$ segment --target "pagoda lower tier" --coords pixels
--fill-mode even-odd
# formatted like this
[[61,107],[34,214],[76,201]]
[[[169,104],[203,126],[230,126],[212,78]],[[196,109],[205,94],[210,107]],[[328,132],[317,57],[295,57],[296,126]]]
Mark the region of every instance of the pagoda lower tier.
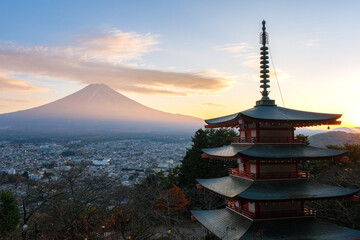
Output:
[[228,208],[223,209],[211,210],[192,210],[191,212],[194,218],[202,224],[206,228],[214,234],[217,238],[225,240],[247,240],[251,239],[282,240],[314,239],[319,240],[358,240],[360,237],[360,231],[336,225],[332,223],[313,218],[297,218],[270,220],[261,220],[253,221],[241,215],[240,215]]
[[250,181],[229,176],[227,177],[208,179],[197,179],[199,189],[204,189],[224,198],[227,207],[237,213],[251,220],[290,218],[315,216],[316,211],[305,207],[305,201],[314,201],[334,199],[341,199],[358,201],[358,196],[354,195],[360,190],[356,189],[342,188],[310,181],[307,179],[279,180],[267,181]]

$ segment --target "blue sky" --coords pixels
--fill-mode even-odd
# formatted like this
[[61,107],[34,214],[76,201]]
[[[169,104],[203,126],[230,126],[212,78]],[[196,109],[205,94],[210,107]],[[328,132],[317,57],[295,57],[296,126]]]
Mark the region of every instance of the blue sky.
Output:
[[[250,108],[260,96],[258,70],[259,38],[262,18],[267,21],[267,30],[270,36],[270,47],[284,97],[286,107],[315,111],[344,113],[344,124],[348,126],[360,126],[360,114],[357,108],[358,97],[356,89],[360,87],[360,78],[357,72],[360,62],[358,57],[360,34],[358,29],[360,1],[18,1],[14,0],[0,2],[0,50],[2,54],[0,61],[0,90],[2,94],[0,112],[7,112],[32,107],[58,99],[97,81],[105,83],[127,96],[151,107],[170,112],[186,114],[205,118],[223,115]],[[282,105],[276,82],[273,78],[270,96]],[[95,77],[90,80],[92,70]],[[121,72],[126,72],[126,77],[122,76]]]

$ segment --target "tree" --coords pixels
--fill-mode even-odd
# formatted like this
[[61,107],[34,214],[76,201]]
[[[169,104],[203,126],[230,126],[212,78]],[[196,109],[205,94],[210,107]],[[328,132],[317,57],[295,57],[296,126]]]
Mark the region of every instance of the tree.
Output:
[[308,136],[306,136],[303,134],[298,134],[297,133],[296,138],[303,138],[304,140],[305,145],[308,146],[310,145],[310,143],[308,139]]
[[[142,183],[138,184],[131,188],[126,188],[124,193],[126,197],[126,201],[121,205],[116,206],[107,224],[113,233],[112,239],[119,239],[144,240],[153,238],[157,234],[161,232],[161,227],[165,226],[169,226],[172,221],[171,217],[168,213],[175,210],[179,210],[186,205],[186,199],[181,190],[174,190],[166,189],[168,184],[167,184],[161,180],[166,178],[162,174],[158,174],[147,177]],[[161,202],[161,207],[159,206]]]
[[107,215],[106,208],[111,205],[109,199],[113,194],[111,190],[114,185],[109,179],[106,174],[100,174],[96,176],[88,176],[85,171],[86,166],[81,166],[64,172],[60,174],[58,181],[52,183],[54,188],[51,199],[50,197],[42,208],[41,213],[35,221],[39,225],[40,233],[48,239],[82,239],[87,238],[96,239],[102,231]]
[[212,129],[208,130],[199,129],[192,138],[193,143],[192,148],[188,150],[183,160],[179,170],[179,185],[182,187],[186,186],[190,186],[194,187],[196,178],[200,178],[221,177],[227,175],[228,168],[234,167],[236,163],[231,162],[227,162],[220,160],[208,159],[204,159],[201,157],[202,151],[201,149],[218,147],[231,144],[230,143],[231,136],[232,137],[238,136],[234,130],[225,128],[215,129],[217,130]]
[[160,198],[156,199],[156,208],[162,210],[179,211],[183,211],[186,205],[190,204],[189,203],[184,193],[178,186],[174,185],[173,186],[173,187],[167,190],[164,190]]
[[21,216],[15,199],[11,192],[7,190],[5,190],[1,192],[0,199],[0,232],[4,237],[4,235],[8,235],[12,232],[17,229]]

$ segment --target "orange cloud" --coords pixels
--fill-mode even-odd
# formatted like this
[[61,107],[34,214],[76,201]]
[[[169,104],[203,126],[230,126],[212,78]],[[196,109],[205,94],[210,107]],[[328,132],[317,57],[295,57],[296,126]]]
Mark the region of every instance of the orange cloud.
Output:
[[22,99],[6,98],[0,98],[0,101],[3,102],[15,103],[26,104],[41,104],[42,102],[29,99]]
[[155,35],[149,34],[140,34],[132,32],[123,32],[117,29],[112,29],[114,30],[93,34],[86,34],[77,37],[76,42],[73,46],[68,46],[52,48],[47,48],[46,51],[51,53],[51,55],[62,56],[66,55],[68,57],[76,58],[80,60],[94,62],[106,62],[114,64],[119,64],[127,60],[138,60],[145,54],[154,50],[154,45],[158,44],[158,42]]
[[131,68],[119,63],[124,61],[139,58],[147,52],[151,51],[150,47],[157,43],[154,36],[149,34],[141,35],[134,33],[125,33],[115,30],[107,34],[103,34],[98,37],[82,37],[75,46],[69,47],[62,47],[52,48],[41,46],[31,48],[14,45],[4,45],[0,46],[0,70],[20,74],[25,74],[36,77],[51,78],[59,79],[78,82],[86,84],[99,83],[103,83],[108,85],[117,90],[146,94],[172,94],[176,95],[203,94],[211,93],[220,91],[230,86],[232,81],[229,79],[213,72],[199,73],[183,73]]
[[28,107],[34,107],[45,103],[43,102],[30,99],[25,99],[7,98],[0,98],[0,105],[1,111],[4,111],[6,108],[6,112],[16,111]]
[[38,91],[43,91],[44,89],[27,85],[24,81],[16,78],[9,77],[5,75],[0,73],[0,91],[5,92],[19,92]]

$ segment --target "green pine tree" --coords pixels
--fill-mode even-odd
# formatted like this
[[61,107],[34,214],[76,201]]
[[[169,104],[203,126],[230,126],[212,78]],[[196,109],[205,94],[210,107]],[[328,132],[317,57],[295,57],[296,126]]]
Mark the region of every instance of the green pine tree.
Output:
[[1,192],[0,197],[0,232],[2,236],[4,236],[8,235],[15,230],[18,226],[20,219],[20,213],[14,197],[9,190],[5,190]]
[[199,129],[192,138],[193,143],[192,148],[188,150],[185,156],[179,169],[179,186],[187,186],[192,185],[196,183],[195,178],[212,178],[226,176],[229,167],[234,167],[236,163],[223,161],[222,160],[206,159],[201,158],[202,150],[200,149],[207,148],[211,148],[218,147],[231,144],[230,143],[231,136],[232,137],[238,136],[234,130],[226,128],[222,128],[218,129],[213,129],[207,130]]

